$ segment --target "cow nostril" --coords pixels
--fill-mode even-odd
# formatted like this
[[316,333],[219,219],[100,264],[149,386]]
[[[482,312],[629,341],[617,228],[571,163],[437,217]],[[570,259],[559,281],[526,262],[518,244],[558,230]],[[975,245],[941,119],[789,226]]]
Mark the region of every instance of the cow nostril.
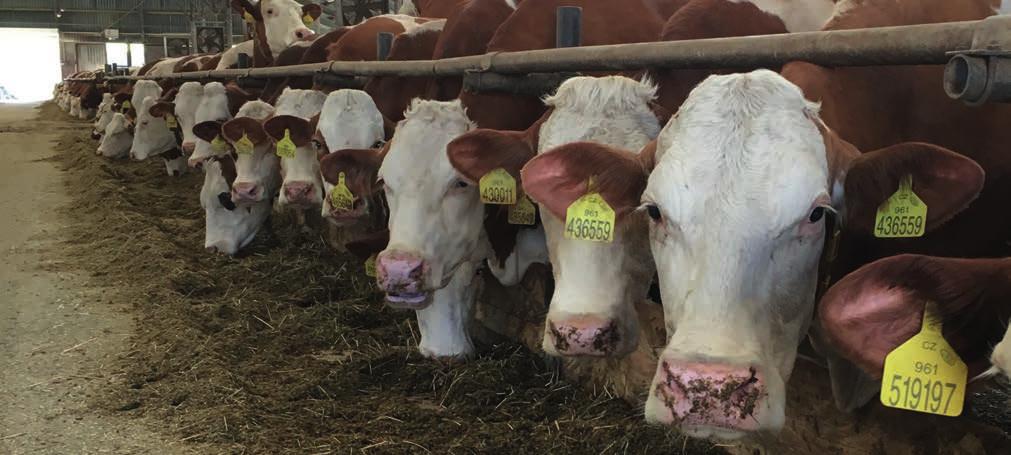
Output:
[[303,39],[303,33],[300,31],[296,31],[295,33],[297,38],[301,39],[302,37]]

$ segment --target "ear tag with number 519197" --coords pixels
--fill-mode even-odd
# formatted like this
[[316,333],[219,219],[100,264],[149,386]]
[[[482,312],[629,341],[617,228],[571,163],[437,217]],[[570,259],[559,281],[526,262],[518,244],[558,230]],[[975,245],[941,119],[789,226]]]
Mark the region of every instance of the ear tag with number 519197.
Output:
[[966,365],[943,337],[941,321],[937,315],[936,304],[929,302],[925,307],[921,331],[888,354],[885,360],[879,401],[886,406],[913,411],[954,417],[961,414],[965,396],[968,370]]
[[879,238],[898,238],[919,237],[923,235],[925,231],[927,208],[926,204],[912,191],[912,175],[906,175],[900,182],[898,190],[891,196],[878,208],[875,220],[874,235]]
[[565,238],[609,243],[614,240],[615,212],[603,197],[595,190],[594,180],[592,176],[588,181],[586,194],[574,201],[567,209],[566,213]]

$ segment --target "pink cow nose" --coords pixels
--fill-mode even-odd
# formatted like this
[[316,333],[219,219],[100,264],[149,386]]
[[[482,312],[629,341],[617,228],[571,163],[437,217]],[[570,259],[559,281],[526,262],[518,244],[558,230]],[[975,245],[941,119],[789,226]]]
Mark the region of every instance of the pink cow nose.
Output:
[[232,194],[234,202],[255,202],[258,200],[258,196],[260,192],[260,188],[257,184],[250,182],[237,182],[233,184],[232,190]]
[[615,352],[622,337],[621,331],[615,319],[605,318],[594,315],[579,315],[556,321],[548,320],[548,333],[556,351],[563,356],[606,356]]
[[430,303],[429,294],[423,290],[423,280],[427,268],[422,258],[418,255],[413,253],[394,250],[386,250],[378,255],[376,263],[378,287],[387,294],[386,300],[390,306],[399,308],[422,309]]
[[192,154],[194,152],[195,148],[195,143],[193,142],[183,142],[182,146],[182,150],[186,153],[188,154]]
[[312,202],[312,196],[314,193],[314,184],[310,182],[293,181],[284,184],[284,191],[286,199],[291,203],[300,204],[308,204]]
[[315,32],[307,28],[300,28],[295,30],[295,35],[297,39],[304,41],[309,41],[315,38]]
[[656,384],[654,393],[666,409],[660,420],[664,423],[685,426],[712,426],[747,431],[758,430],[760,420],[756,415],[767,399],[763,376],[756,367],[692,362],[680,362],[662,359],[655,378]]
[[201,168],[204,160],[202,159],[194,159],[192,158],[187,160],[187,164],[189,168],[197,169]]

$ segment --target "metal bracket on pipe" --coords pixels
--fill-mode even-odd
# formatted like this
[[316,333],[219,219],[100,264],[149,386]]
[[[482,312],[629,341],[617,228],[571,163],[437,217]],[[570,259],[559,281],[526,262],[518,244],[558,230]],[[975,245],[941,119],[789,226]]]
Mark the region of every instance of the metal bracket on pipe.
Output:
[[518,95],[537,97],[554,92],[560,84],[569,78],[578,76],[579,73],[566,72],[560,73],[533,73],[525,75],[516,75],[476,71],[467,71],[464,76],[463,85],[465,90],[473,92],[500,92]]
[[950,98],[962,101],[971,106],[978,106],[988,102],[1011,102],[1011,16],[992,16],[983,20],[974,32],[971,49],[945,53],[951,58],[944,69],[944,90]]

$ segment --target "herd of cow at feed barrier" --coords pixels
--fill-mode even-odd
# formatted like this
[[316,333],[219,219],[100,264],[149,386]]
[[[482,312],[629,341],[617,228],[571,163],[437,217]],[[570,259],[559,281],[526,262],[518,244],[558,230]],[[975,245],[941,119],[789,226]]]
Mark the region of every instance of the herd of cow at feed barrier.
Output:
[[[794,61],[774,70],[747,68],[729,75],[702,70],[665,70],[573,77],[542,98],[464,90],[460,77],[370,77],[362,90],[330,87],[314,77],[275,78],[256,90],[227,81],[64,82],[54,93],[61,107],[82,118],[94,118],[98,154],[108,158],[162,156],[170,175],[201,168],[206,178],[199,198],[206,215],[206,248],[232,255],[249,243],[273,209],[320,213],[337,232],[335,245],[368,259],[389,306],[417,311],[421,354],[431,358],[465,358],[475,350],[468,332],[479,270],[489,270],[504,286],[516,285],[532,263],[550,264],[554,280],[542,345],[549,356],[622,357],[637,348],[639,329],[633,303],[645,299],[652,284],[660,290],[667,336],[645,406],[645,420],[675,426],[694,436],[728,438],[780,430],[785,423],[786,384],[805,339],[826,360],[836,405],[849,412],[876,399],[889,406],[947,415],[959,415],[969,382],[1011,370],[1011,341],[1002,341],[1011,312],[1011,214],[1010,106],[997,104],[969,107],[947,98],[940,88],[941,66],[828,68]],[[592,45],[977,20],[1007,9],[999,0],[622,0],[414,0],[412,13],[377,16],[317,37],[303,23],[320,15],[320,7],[287,0],[235,1],[231,5],[255,25],[254,39],[217,56],[170,58],[147,64],[136,75],[234,67],[240,53],[251,53],[254,67],[341,60],[375,60],[377,32],[396,34],[389,60],[432,59],[554,47],[554,9],[571,5],[583,7],[582,44]]]

